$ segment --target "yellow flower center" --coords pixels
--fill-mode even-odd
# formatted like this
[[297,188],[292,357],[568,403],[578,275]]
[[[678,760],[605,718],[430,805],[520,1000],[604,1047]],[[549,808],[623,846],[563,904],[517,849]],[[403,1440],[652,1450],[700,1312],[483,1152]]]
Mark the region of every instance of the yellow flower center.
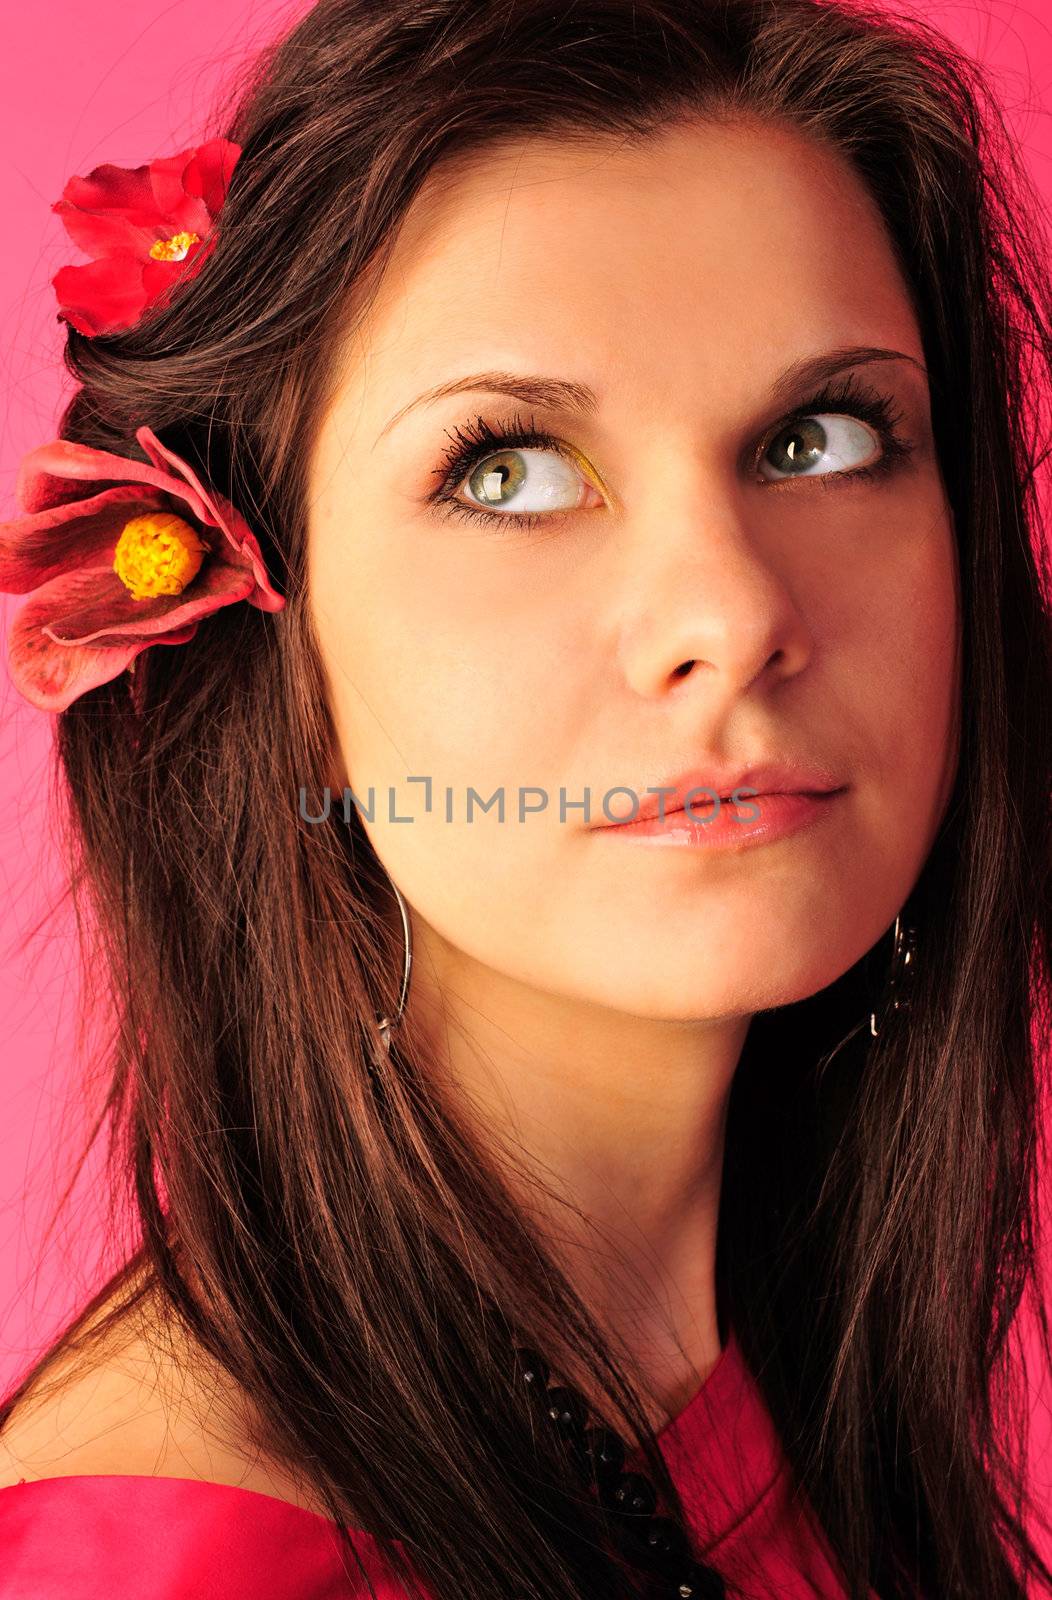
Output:
[[179,594],[199,571],[208,549],[188,522],[173,513],[153,512],[133,518],[124,526],[114,551],[113,569],[135,599],[146,599],[161,595]]
[[149,254],[155,260],[181,260],[185,258],[191,245],[200,241],[200,237],[194,232],[182,231],[165,240],[158,240],[150,247]]

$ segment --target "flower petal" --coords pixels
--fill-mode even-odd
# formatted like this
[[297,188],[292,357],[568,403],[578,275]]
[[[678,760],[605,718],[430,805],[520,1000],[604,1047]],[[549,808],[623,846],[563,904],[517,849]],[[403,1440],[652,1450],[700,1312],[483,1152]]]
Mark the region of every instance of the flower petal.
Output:
[[122,215],[140,224],[149,219],[157,220],[157,208],[150,177],[149,164],[145,163],[131,169],[110,163],[105,163],[93,168],[87,177],[74,176],[68,179],[60,201],[85,212],[111,212]]
[[[51,505],[82,505],[78,489],[82,482],[100,481],[117,487],[137,482],[184,499],[199,522],[212,521],[207,505],[184,475],[176,476],[165,468],[68,440],[58,439],[32,449],[22,460],[16,483],[16,493],[24,509],[34,513]],[[169,459],[178,463],[179,457],[170,455]],[[183,474],[190,472],[184,463]]]
[[110,647],[97,645],[67,645],[55,643],[41,628],[35,597],[20,609],[11,626],[8,642],[8,662],[13,685],[30,703],[42,710],[61,712],[86,691],[118,676],[138,654],[155,643],[173,645],[189,642],[198,625],[194,622],[159,639],[122,641]]
[[284,598],[272,587],[258,542],[241,513],[224,496],[204,485],[188,463],[166,448],[145,424],[136,431],[136,439],[161,471],[166,464],[185,478],[206,509],[200,520],[221,528],[232,548],[251,569],[255,580],[253,592],[248,597],[250,603],[266,611],[278,611],[284,607]]
[[15,594],[29,592],[64,572],[89,565],[98,566],[107,555],[110,563],[123,527],[133,516],[169,509],[161,495],[134,484],[108,489],[83,501],[49,507],[34,515],[0,525],[0,592]]
[[135,600],[111,567],[83,568],[56,578],[36,592],[31,603],[39,607],[40,626],[56,644],[115,644],[126,637],[153,640],[189,622],[195,622],[225,606],[246,598],[253,584],[251,571],[211,558],[182,593]]
[[194,231],[202,238],[211,230],[212,218],[204,201],[198,194],[188,193],[184,183],[184,174],[194,158],[195,150],[191,148],[171,157],[160,158],[150,163],[149,172],[151,189],[158,217],[163,219],[168,232],[165,237],[180,231]]
[[142,278],[146,307],[152,307],[177,287],[189,281],[199,271],[205,260],[207,247],[202,244],[191,246],[185,258],[179,261],[147,261],[142,268]]
[[244,522],[243,531],[248,531],[247,524],[236,509],[201,481],[193,467],[165,445],[146,424],[136,429],[136,439],[153,463],[156,475],[179,482],[183,492],[189,486],[201,507],[201,519],[223,528],[220,503],[226,508],[231,528],[224,530],[235,549],[241,540],[233,529]]
[[148,259],[150,248],[162,234],[158,223],[149,218],[135,222],[119,211],[83,211],[60,200],[51,209],[59,215],[68,234],[75,244],[89,255],[97,259],[119,254],[130,254],[140,261]]
[[213,219],[217,217],[225,201],[234,169],[241,153],[241,146],[224,138],[215,138],[199,146],[182,177],[187,193],[202,196]]
[[122,254],[83,264],[63,266],[51,280],[60,308],[59,315],[69,321],[79,332],[91,336],[118,331],[135,324],[147,304],[142,279],[142,265],[133,255]]

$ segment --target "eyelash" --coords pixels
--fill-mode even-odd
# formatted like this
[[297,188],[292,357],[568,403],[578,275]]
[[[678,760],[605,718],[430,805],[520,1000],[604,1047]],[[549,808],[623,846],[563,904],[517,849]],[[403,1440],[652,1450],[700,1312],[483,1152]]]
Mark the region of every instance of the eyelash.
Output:
[[[574,458],[559,439],[537,426],[532,415],[527,420],[518,413],[490,422],[480,415],[465,428],[452,429],[452,442],[435,474],[442,482],[427,498],[429,504],[441,506],[444,514],[529,529],[560,516],[559,512],[535,513],[492,512],[455,499],[455,491],[474,467],[487,456],[507,449],[548,449],[573,462]],[[850,415],[872,426],[881,441],[882,453],[876,462],[866,467],[810,475],[809,480],[827,488],[837,486],[837,480],[882,479],[892,474],[912,453],[915,445],[896,431],[903,415],[894,409],[890,396],[867,388],[853,374],[830,382],[768,429],[753,464],[757,466],[771,443],[794,422],[823,412]],[[763,480],[768,487],[780,487],[798,480]]]

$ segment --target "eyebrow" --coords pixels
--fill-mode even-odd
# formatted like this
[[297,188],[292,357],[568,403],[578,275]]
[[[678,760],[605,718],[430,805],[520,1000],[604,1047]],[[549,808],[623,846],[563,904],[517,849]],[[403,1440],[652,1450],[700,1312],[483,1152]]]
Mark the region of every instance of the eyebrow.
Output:
[[[469,374],[426,390],[404,406],[390,418],[377,437],[377,443],[406,415],[416,408],[465,392],[500,393],[535,407],[578,412],[592,417],[599,411],[599,399],[595,391],[581,383],[550,377],[491,370]],[[840,347],[831,351],[801,358],[784,370],[772,385],[770,397],[772,405],[788,404],[799,391],[813,386],[849,367],[890,360],[910,362],[927,376],[923,362],[908,353],[884,347],[863,345]]]

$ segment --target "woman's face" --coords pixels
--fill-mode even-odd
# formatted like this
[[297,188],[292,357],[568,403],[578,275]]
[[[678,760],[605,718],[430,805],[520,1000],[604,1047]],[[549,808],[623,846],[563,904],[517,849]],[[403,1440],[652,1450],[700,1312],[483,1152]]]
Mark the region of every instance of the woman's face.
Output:
[[[946,805],[956,765],[957,565],[952,523],[933,447],[921,336],[875,204],[843,159],[789,130],[696,123],[673,126],[637,149],[526,139],[434,173],[407,218],[376,302],[352,344],[312,462],[309,589],[343,761],[334,779],[376,810],[364,824],[378,856],[412,908],[416,964],[476,999],[516,991],[658,1020],[739,1017],[812,994],[838,977],[887,930],[922,869]],[[724,850],[669,846],[600,825],[629,812],[630,798],[682,774],[775,758],[820,764],[846,787],[809,829]],[[853,346],[901,353],[848,366],[832,377],[887,400],[896,435],[912,447],[901,459],[846,405],[810,405],[819,383],[784,377],[794,364]],[[558,443],[504,449],[489,442],[445,471],[457,436],[482,418],[494,430],[516,414]],[[495,392],[492,376],[431,400],[428,391],[492,372],[558,380],[561,390],[524,399]]]

